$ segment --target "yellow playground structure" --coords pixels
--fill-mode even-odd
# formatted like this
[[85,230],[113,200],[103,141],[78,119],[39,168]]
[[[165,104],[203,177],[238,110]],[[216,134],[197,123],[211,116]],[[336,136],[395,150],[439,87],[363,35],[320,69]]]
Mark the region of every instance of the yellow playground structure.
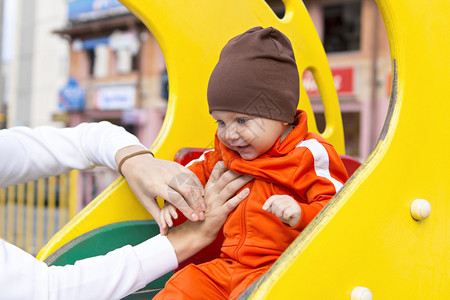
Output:
[[[392,90],[388,115],[376,148],[335,197],[294,242],[267,273],[242,295],[244,299],[450,299],[450,172],[450,161],[447,157],[450,141],[446,138],[450,123],[450,0],[376,0],[388,33],[392,62]],[[206,107],[206,90],[208,79],[222,47],[230,38],[254,26],[273,26],[284,32],[292,41],[300,73],[310,69],[318,85],[325,110],[326,128],[322,135],[333,144],[341,155],[345,153],[342,125],[338,101],[324,50],[307,11],[301,0],[283,0],[287,13],[279,20],[264,0],[188,1],[120,0],[126,7],[143,21],[159,42],[166,60],[170,85],[169,107],[163,127],[152,149],[158,158],[173,160],[177,150],[186,147],[211,148],[215,127]],[[134,196],[123,178],[119,178],[49,241],[37,257],[42,260],[61,252],[61,247],[103,227],[135,220],[152,219]],[[299,106],[312,116],[312,109],[306,93],[302,87]],[[314,119],[310,118],[309,130],[318,131]]]

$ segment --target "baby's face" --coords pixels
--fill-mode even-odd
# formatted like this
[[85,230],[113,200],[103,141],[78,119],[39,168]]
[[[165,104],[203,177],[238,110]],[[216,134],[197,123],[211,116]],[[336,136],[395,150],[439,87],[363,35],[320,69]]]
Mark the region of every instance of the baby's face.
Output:
[[239,153],[242,158],[246,160],[253,160],[270,149],[279,137],[284,137],[288,132],[289,124],[284,122],[239,113],[224,111],[214,111],[210,114],[217,121],[218,129],[218,138],[227,147]]

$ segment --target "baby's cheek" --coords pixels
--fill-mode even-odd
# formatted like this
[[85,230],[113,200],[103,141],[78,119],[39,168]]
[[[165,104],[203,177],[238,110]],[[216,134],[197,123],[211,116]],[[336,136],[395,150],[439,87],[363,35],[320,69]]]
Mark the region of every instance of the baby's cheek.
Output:
[[225,144],[224,133],[224,131],[220,129],[218,129],[217,134],[217,136],[221,142]]
[[248,128],[243,127],[238,130],[238,134],[245,140],[248,142],[256,142],[260,137],[257,131],[253,131],[248,129]]

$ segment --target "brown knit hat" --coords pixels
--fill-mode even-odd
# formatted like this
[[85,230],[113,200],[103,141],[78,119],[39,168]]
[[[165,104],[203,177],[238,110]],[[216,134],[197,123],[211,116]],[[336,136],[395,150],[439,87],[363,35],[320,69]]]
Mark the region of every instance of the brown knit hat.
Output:
[[207,95],[210,113],[218,110],[236,112],[292,123],[295,115],[299,99],[299,76],[291,43],[286,36],[276,29],[271,27],[266,28],[254,27],[230,40],[222,50],[219,60],[212,73],[209,81]]

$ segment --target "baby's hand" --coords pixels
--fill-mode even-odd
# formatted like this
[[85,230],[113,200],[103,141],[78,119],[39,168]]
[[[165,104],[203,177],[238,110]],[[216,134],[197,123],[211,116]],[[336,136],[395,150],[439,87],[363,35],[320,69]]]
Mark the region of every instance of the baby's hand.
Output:
[[301,208],[297,202],[291,197],[286,195],[274,195],[267,199],[263,206],[263,209],[270,213],[274,214],[283,222],[287,224],[291,227],[295,226],[299,222],[301,215]]
[[168,231],[168,228],[173,226],[173,223],[172,218],[177,220],[178,216],[175,205],[174,207],[170,202],[165,202],[165,204],[160,213],[160,226],[159,224],[161,236],[162,235],[166,235]]

